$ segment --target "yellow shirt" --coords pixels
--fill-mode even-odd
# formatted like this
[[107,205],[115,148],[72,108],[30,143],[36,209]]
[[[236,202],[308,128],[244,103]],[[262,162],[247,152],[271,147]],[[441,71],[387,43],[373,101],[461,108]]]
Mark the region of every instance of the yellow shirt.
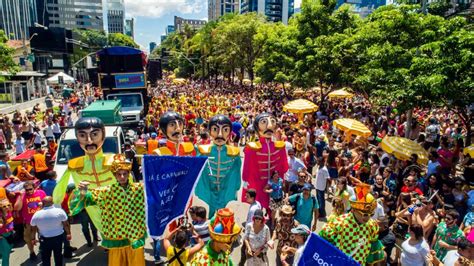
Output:
[[[187,263],[189,253],[189,251],[187,248],[184,252],[183,251],[179,257],[180,260],[185,266]],[[169,260],[174,257],[175,253],[175,249],[173,246],[169,246],[166,253],[167,257],[167,260]],[[167,265],[172,266],[180,266],[180,263],[179,263],[177,258]],[[180,250],[176,249],[176,253],[179,253]]]

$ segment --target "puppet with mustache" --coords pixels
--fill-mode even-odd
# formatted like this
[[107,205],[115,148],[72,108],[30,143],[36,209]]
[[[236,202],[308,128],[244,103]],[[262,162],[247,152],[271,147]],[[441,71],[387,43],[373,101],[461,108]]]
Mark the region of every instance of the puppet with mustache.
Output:
[[208,129],[212,139],[212,144],[208,145],[198,145],[198,155],[209,156],[209,164],[204,168],[195,190],[195,194],[209,205],[209,217],[213,216],[216,210],[226,207],[227,203],[238,198],[236,194],[241,185],[241,164],[240,151],[239,147],[235,147],[230,145],[226,145],[230,137],[232,130],[232,122],[227,116],[221,115],[216,115],[210,119]]
[[264,192],[264,189],[267,184],[269,179],[274,171],[277,171],[281,178],[288,171],[288,161],[284,141],[273,141],[272,138],[277,128],[277,122],[275,116],[270,113],[262,113],[257,115],[253,123],[253,129],[259,133],[259,140],[247,144],[244,151],[245,156],[243,165],[242,178],[244,182],[242,193],[242,200],[244,200],[246,191],[252,188],[257,191],[256,200],[260,202],[263,208],[267,209],[267,213],[272,212],[269,208],[269,194]]
[[[80,146],[86,155],[75,158],[71,158],[68,162],[68,168],[59,180],[53,192],[53,199],[55,204],[61,204],[64,198],[71,177],[76,187],[82,181],[86,181],[90,183],[88,188],[93,189],[106,186],[111,185],[117,182],[111,170],[114,154],[104,154],[102,149],[105,139],[105,126],[101,119],[94,117],[83,117],[76,122],[74,128],[76,137]],[[86,210],[96,228],[102,233],[102,222],[100,209],[96,206],[88,206]],[[83,208],[73,208],[70,213],[78,214]],[[86,240],[90,243],[92,243],[91,235],[85,234]],[[98,235],[93,235],[94,240],[98,238]],[[97,234],[94,229],[93,233]],[[72,154],[76,154],[74,151]]]
[[160,129],[167,139],[165,147],[159,147],[152,152],[157,155],[189,156],[195,156],[196,154],[193,144],[189,142],[182,142],[184,126],[184,120],[182,116],[175,112],[171,111],[165,113],[160,117],[159,124]]

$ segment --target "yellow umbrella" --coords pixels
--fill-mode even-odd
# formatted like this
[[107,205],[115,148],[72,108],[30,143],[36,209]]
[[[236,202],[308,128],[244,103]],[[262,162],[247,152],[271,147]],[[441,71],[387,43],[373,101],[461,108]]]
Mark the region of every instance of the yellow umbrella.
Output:
[[406,138],[400,137],[395,137],[387,136],[382,139],[381,144],[381,148],[388,153],[394,155],[397,159],[404,160],[409,160],[412,154],[417,154],[418,158],[417,162],[421,164],[427,164],[428,160],[428,152],[420,145],[414,141]]
[[360,136],[366,138],[367,138],[372,135],[372,133],[368,127],[367,129],[367,126],[360,122],[353,119],[344,118],[340,119],[337,119],[333,121],[333,125],[340,130],[345,132],[346,133],[348,137],[353,134],[353,135]]
[[474,158],[474,144],[473,144],[469,146],[464,148],[463,153],[464,155],[468,155],[468,153],[470,157],[473,158]]
[[167,77],[170,79],[175,79],[176,77],[176,75],[175,74],[171,74],[171,75]]
[[343,89],[341,89],[332,92],[328,94],[328,97],[332,99],[339,99],[352,98],[354,95],[351,93],[350,93]]
[[283,108],[284,111],[299,114],[309,113],[314,112],[318,110],[318,106],[313,103],[310,101],[303,99],[296,99],[298,100],[291,101],[286,104]]
[[175,78],[174,80],[173,78],[173,83],[176,84],[186,84],[186,79],[180,78]]

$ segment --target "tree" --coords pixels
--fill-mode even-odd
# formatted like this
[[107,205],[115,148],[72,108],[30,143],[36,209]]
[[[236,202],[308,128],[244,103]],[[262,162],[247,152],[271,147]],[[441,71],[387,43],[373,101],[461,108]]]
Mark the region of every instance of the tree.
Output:
[[297,26],[293,23],[291,21],[288,27],[280,23],[272,23],[265,27],[260,28],[255,38],[259,39],[263,44],[261,56],[257,60],[255,64],[255,69],[258,76],[264,82],[278,82],[284,84],[293,80],[293,74],[295,66],[295,61],[298,43],[296,38],[297,32]]
[[109,33],[107,37],[109,47],[110,46],[126,46],[130,47],[137,48],[139,47],[130,36],[120,33]]
[[98,50],[103,48],[108,45],[107,44],[107,36],[105,32],[106,31],[101,30],[83,29],[74,29],[73,32],[79,36],[80,40],[81,41],[86,44],[91,48],[89,49]]
[[294,78],[295,84],[304,88],[319,86],[321,97],[321,104],[329,92],[345,83],[344,76],[342,70],[343,65],[341,60],[342,54],[340,49],[336,49],[338,44],[344,41],[349,36],[343,33],[348,32],[357,27],[359,20],[357,16],[352,13],[349,7],[344,5],[334,12],[335,0],[322,1],[316,0],[307,0],[303,2],[301,15],[296,17],[298,32],[297,37],[298,43],[298,48],[296,62],[296,68]]
[[[7,43],[8,39],[3,30],[0,30],[0,71],[10,73],[10,74],[14,74],[20,70],[19,66],[15,63],[13,59],[14,49],[9,47],[8,47]],[[0,81],[4,81],[5,77],[6,76],[0,75]]]

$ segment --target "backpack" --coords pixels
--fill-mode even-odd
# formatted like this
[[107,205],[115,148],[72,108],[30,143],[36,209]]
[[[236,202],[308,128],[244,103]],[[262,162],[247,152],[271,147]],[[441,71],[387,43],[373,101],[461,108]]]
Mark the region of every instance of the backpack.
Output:
[[[290,207],[291,205],[294,211],[294,218],[297,214],[297,205],[300,199],[301,195],[299,192],[295,199],[295,201],[289,201]],[[315,209],[313,208],[317,205],[316,202],[316,198],[313,196],[311,196],[311,198],[313,202],[311,210],[312,209]]]

